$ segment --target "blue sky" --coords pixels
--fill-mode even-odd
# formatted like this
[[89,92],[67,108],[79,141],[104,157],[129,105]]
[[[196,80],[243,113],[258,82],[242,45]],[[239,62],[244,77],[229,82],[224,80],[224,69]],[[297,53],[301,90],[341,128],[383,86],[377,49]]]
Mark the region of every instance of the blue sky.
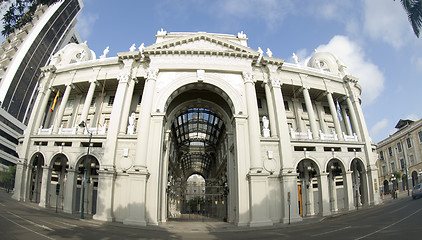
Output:
[[249,37],[248,46],[256,50],[259,46],[263,49],[270,48],[274,57],[284,59],[288,62],[293,62],[291,55],[295,52],[302,64],[315,50],[332,52],[349,67],[351,74],[359,78],[359,84],[363,87],[362,104],[365,117],[370,134],[374,142],[378,142],[394,132],[394,127],[400,119],[419,120],[422,115],[422,38],[418,39],[413,33],[404,11],[398,0],[304,0],[300,1],[288,0],[172,0],[136,1],[84,0],[84,7],[78,18],[77,28],[82,38],[96,54],[98,58],[106,47],[110,47],[108,57],[115,56],[117,52],[129,51],[130,46],[135,43],[137,48],[142,42],[147,46],[154,43],[156,31],[162,28],[168,32],[202,32],[235,34],[242,31]]
[[108,56],[115,56],[117,52],[129,51],[130,46],[135,43],[137,47],[143,42],[147,46],[155,43],[155,34],[161,27],[168,32],[202,32],[235,34],[242,31],[249,37],[248,46],[254,49],[259,47],[263,49],[270,48],[274,57],[285,59],[288,63],[293,61],[291,57],[294,51],[302,64],[311,55],[314,49],[321,51],[331,51],[346,64],[353,75],[359,78],[359,84],[363,87],[362,104],[365,117],[370,134],[374,142],[379,142],[395,131],[394,127],[400,119],[419,120],[422,115],[422,38],[419,39],[414,35],[400,1],[386,0],[305,0],[301,1],[287,0],[186,0],[131,1],[127,0],[114,1],[103,0],[85,0],[83,9],[78,18],[77,28],[83,40],[87,40],[90,47],[99,57],[107,46],[111,47]]

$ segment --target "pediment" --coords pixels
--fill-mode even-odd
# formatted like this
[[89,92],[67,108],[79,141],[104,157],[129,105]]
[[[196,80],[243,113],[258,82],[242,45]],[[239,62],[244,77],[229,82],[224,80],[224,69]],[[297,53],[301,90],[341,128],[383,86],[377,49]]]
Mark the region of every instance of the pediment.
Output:
[[178,38],[174,38],[170,40],[155,44],[149,46],[144,49],[145,52],[152,51],[178,51],[176,52],[185,51],[189,51],[224,52],[236,52],[246,54],[256,55],[260,53],[250,48],[244,46],[233,41],[228,40],[211,35],[213,34],[201,33],[192,35]]

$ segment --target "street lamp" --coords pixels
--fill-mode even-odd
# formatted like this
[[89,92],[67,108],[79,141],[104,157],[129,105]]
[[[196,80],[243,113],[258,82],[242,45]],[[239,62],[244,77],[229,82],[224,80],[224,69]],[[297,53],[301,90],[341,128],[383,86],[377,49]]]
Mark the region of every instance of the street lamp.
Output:
[[79,127],[85,128],[86,131],[90,134],[89,139],[87,150],[87,153],[84,164],[84,173],[82,187],[82,195],[81,214],[81,219],[84,219],[84,208],[85,194],[86,176],[86,172],[87,172],[86,168],[86,164],[87,164],[90,152],[90,148],[92,136],[92,132],[89,131],[84,121],[82,121],[79,125]]

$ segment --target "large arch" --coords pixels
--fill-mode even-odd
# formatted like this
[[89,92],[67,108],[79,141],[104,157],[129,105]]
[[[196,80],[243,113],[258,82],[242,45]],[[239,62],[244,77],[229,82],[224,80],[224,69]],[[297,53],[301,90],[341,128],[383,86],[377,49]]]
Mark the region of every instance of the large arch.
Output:
[[49,168],[50,169],[49,174],[47,186],[47,193],[46,191],[47,196],[46,205],[51,206],[57,207],[59,209],[64,210],[64,203],[67,199],[67,197],[73,197],[71,196],[66,196],[64,189],[67,182],[67,180],[72,181],[66,178],[68,172],[69,166],[69,161],[67,156],[63,153],[59,153],[54,156],[51,160]]
[[29,178],[27,179],[28,183],[27,186],[29,186],[27,193],[28,199],[32,202],[40,203],[41,197],[42,180],[43,174],[43,167],[45,164],[45,159],[43,154],[39,152],[35,152],[32,156],[29,162],[28,166]]
[[[237,176],[232,161],[227,160],[234,158],[233,151],[229,151],[229,146],[234,146],[232,134],[234,128],[232,119],[234,110],[232,102],[224,91],[215,86],[204,83],[192,83],[187,85],[179,86],[169,97],[165,103],[164,107],[166,115],[164,127],[168,148],[163,158],[162,181],[166,183],[166,189],[162,189],[162,198],[161,202],[166,204],[161,210],[161,216],[165,215],[167,219],[182,218],[194,219],[203,221],[209,219],[225,221],[236,221],[233,213],[229,214],[227,209],[236,204],[235,197],[236,190],[235,183]],[[186,197],[188,177],[193,174],[200,174],[205,180],[203,199],[199,201],[194,214],[191,208],[191,201]]]
[[331,211],[336,212],[339,210],[344,209],[348,207],[347,194],[348,194],[347,189],[347,184],[344,183],[347,181],[345,165],[340,159],[336,158],[332,158],[327,162],[325,170],[328,174],[329,187],[330,203]]
[[75,169],[76,173],[75,180],[76,181],[74,195],[74,211],[79,212],[83,211],[87,214],[96,214],[97,203],[98,181],[98,171],[100,168],[100,164],[97,158],[91,154],[80,157],[76,164]]
[[353,195],[353,199],[354,205],[357,209],[360,206],[365,205],[369,205],[369,193],[368,182],[365,165],[363,161],[359,158],[354,158],[351,162],[350,167],[351,172],[352,170],[352,177]]
[[320,179],[321,169],[317,161],[310,158],[303,158],[297,163],[296,167],[296,171],[298,175],[298,197],[299,211],[299,215],[303,217],[316,215],[320,212],[321,204],[322,200],[314,200],[317,199],[321,199],[322,197],[319,188],[321,185]]

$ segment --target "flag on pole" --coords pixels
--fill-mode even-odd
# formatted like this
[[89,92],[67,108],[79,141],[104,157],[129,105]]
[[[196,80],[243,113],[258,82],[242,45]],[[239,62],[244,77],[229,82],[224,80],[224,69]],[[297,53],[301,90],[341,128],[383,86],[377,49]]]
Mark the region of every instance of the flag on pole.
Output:
[[337,114],[340,121],[342,121],[341,110],[338,100],[337,101],[336,105],[337,109]]
[[58,101],[59,94],[59,90],[58,90],[56,95],[53,101],[53,104],[51,108],[50,107],[50,112],[53,112],[55,107],[55,105]]

